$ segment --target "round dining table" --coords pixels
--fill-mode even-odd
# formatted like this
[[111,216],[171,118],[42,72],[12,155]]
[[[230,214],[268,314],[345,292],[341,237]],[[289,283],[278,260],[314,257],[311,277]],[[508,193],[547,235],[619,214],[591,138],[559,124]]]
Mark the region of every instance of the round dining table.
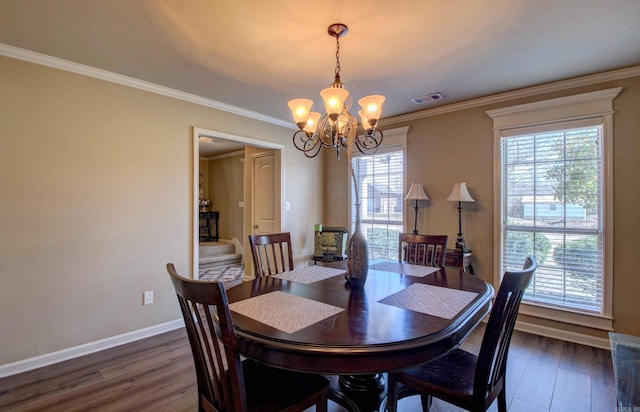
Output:
[[[241,352],[244,356],[277,367],[293,370],[350,377],[362,376],[365,382],[382,373],[414,366],[437,358],[456,348],[490,311],[493,287],[479,277],[462,272],[459,268],[428,268],[434,272],[420,277],[409,273],[413,266],[390,262],[387,266],[371,264],[364,288],[354,288],[336,268],[313,269],[331,271],[326,278],[309,282],[283,279],[271,276],[256,279],[230,288],[227,292]],[[282,330],[273,326],[287,317],[291,317],[307,323],[289,330]],[[238,305],[253,302],[257,304],[251,311],[241,311]],[[348,388],[350,379],[340,380],[342,389],[368,390],[373,388]],[[279,298],[278,304],[268,303],[266,297]],[[380,384],[380,379],[373,378],[375,383]]]

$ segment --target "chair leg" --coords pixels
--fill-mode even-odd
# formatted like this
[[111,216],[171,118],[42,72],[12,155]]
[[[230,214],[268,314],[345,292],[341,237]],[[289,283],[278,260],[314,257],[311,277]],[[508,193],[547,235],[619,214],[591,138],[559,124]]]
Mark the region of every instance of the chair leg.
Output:
[[315,405],[315,411],[318,412],[328,412],[328,399],[326,398],[319,402]]
[[[388,375],[387,399],[387,412],[397,412],[398,394],[398,384],[396,380],[392,376],[392,374]],[[384,412],[383,410],[379,412]]]
[[499,393],[498,396],[498,411],[501,412],[507,412],[506,395],[506,391],[504,387]]
[[427,412],[429,411],[432,404],[433,398],[431,395],[420,395],[423,412]]
[[379,406],[379,412],[396,412],[398,409],[398,401],[407,397],[420,395],[420,393],[414,389],[404,385],[401,385],[389,374],[387,386],[387,395],[381,402]]

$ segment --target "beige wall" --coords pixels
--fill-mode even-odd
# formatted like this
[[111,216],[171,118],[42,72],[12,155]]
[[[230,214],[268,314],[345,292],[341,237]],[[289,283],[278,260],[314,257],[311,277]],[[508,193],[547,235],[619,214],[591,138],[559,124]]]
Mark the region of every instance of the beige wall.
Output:
[[202,176],[203,184],[202,182],[203,198],[210,200],[210,181],[209,162],[205,159],[199,158],[199,164],[198,168],[199,172]]
[[[294,265],[309,264],[309,258],[314,252],[314,230],[313,225],[323,221],[324,206],[322,197],[324,184],[323,165],[321,156],[311,159],[305,157],[303,153],[294,148],[291,140],[292,132],[287,135],[287,145],[291,149],[290,153],[286,153],[286,159],[285,178],[291,189],[285,195],[284,201],[289,203],[289,209],[285,214],[284,230],[291,232],[292,244],[294,259]],[[291,230],[294,223],[296,230]]]
[[[640,198],[640,77],[636,77],[577,88],[432,116],[409,122],[391,124],[389,120],[383,128],[390,128],[409,125],[406,164],[406,182],[415,182],[424,184],[430,200],[420,210],[417,227],[421,233],[448,234],[451,245],[455,241],[458,225],[456,203],[445,201],[455,182],[465,181],[476,203],[463,203],[463,231],[468,247],[474,251],[474,272],[486,280],[493,281],[494,255],[494,208],[498,206],[493,203],[493,141],[492,120],[484,111],[512,105],[621,86],[623,90],[614,101],[614,158],[613,162],[614,180],[614,329],[619,332],[640,335],[638,316],[640,312],[640,278],[633,252],[640,249],[640,216],[637,212]],[[347,225],[347,169],[331,157],[327,157],[325,171],[325,208],[324,223],[334,225]],[[605,332],[530,318],[521,318],[525,321],[605,338]],[[405,206],[405,230],[410,231],[413,225],[413,209]]]
[[[188,274],[192,257],[192,189],[193,126],[285,144],[283,158],[285,163],[284,192],[292,207],[291,213],[285,213],[285,228],[293,234],[295,254],[312,253],[311,230],[308,223],[321,220],[321,192],[302,182],[320,182],[321,164],[307,161],[301,153],[290,147],[291,130],[174,99],[96,79],[0,56],[0,276],[2,283],[0,290],[0,365],[14,362],[171,321],[180,317],[176,299],[165,269],[166,262],[174,262],[181,273]],[[155,304],[142,306],[142,293],[147,290],[155,291]]]

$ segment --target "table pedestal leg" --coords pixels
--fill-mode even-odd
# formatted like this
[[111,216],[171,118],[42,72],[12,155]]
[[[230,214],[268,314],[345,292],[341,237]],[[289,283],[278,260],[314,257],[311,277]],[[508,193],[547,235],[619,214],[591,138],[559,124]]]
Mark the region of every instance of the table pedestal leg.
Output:
[[382,397],[386,394],[385,387],[385,379],[383,374],[377,373],[378,374],[356,375],[340,375],[338,381],[341,391],[356,404],[361,412],[370,412],[377,411]]
[[337,404],[343,408],[348,412],[361,412],[361,411],[357,404],[351,399],[347,396],[341,391],[332,387],[331,386],[329,394],[329,400]]
[[346,391],[365,392],[383,392],[385,383],[384,374],[378,373],[377,374],[357,375],[341,375],[339,378],[339,383],[341,388]]

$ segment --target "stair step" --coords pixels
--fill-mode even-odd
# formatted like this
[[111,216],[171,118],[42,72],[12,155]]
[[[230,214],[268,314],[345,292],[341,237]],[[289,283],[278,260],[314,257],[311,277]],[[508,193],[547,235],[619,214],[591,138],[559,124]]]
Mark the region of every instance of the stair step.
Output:
[[210,268],[211,267],[228,265],[241,263],[242,259],[242,255],[234,253],[228,253],[226,254],[210,256],[200,256],[199,261],[199,265],[200,269]]
[[220,242],[203,244],[199,245],[199,254],[202,259],[202,257],[221,256],[219,255],[234,254],[235,252],[235,247],[233,243]]

